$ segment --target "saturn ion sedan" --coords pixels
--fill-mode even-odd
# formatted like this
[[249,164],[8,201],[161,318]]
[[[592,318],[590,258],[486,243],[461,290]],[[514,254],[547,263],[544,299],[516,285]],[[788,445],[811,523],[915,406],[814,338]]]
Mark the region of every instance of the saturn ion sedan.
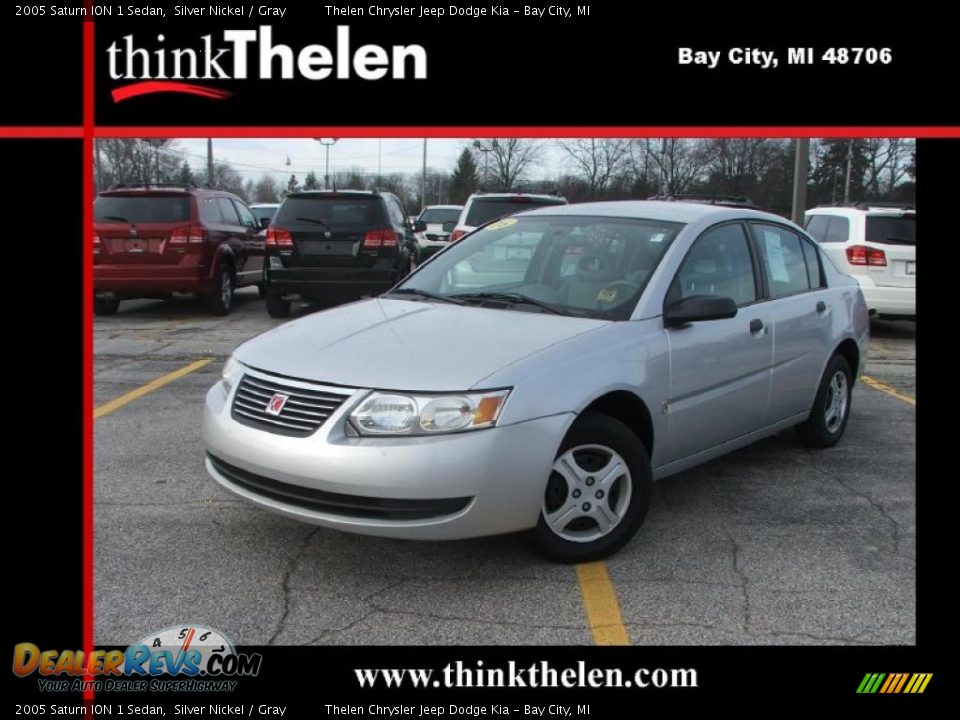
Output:
[[602,558],[623,546],[639,529],[650,504],[652,483],[793,426],[803,444],[824,449],[840,441],[850,415],[852,387],[866,356],[869,321],[858,282],[840,272],[803,230],[777,216],[752,210],[689,203],[627,201],[547,207],[491,222],[449,246],[384,295],[317,313],[280,326],[241,345],[223,367],[222,379],[207,394],[203,428],[208,473],[224,488],[266,509],[329,528],[388,537],[435,540],[524,531],[549,558],[570,562]]

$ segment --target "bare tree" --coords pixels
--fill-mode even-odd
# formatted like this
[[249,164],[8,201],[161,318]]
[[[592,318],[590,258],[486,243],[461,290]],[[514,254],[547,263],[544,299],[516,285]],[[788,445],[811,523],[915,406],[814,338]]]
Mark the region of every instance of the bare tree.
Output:
[[864,154],[866,158],[865,176],[863,183],[868,194],[878,197],[893,193],[894,189],[907,177],[912,155],[915,149],[915,140],[901,138],[876,138],[864,140]]
[[717,182],[724,191],[739,194],[751,192],[755,188],[758,181],[767,171],[775,160],[783,144],[783,141],[760,138],[724,138],[705,141],[703,148],[706,167],[712,179]]
[[608,139],[587,138],[558,141],[558,145],[568,156],[578,175],[588,186],[590,199],[594,199],[604,191],[614,177],[625,171],[630,161],[630,141],[623,139]]
[[484,140],[475,140],[474,147],[479,151],[486,154],[483,162],[489,161],[493,178],[503,190],[515,189],[518,183],[525,179],[530,170],[541,162],[543,147],[541,142],[518,138],[495,138]]
[[702,177],[706,168],[706,149],[703,141],[677,138],[640,139],[640,148],[643,152],[648,170],[652,172],[658,181],[660,193],[672,195],[682,194],[696,181]]
[[100,189],[116,184],[140,184],[157,182],[158,176],[161,182],[172,182],[179,174],[182,158],[175,150],[172,140],[150,140],[135,138],[106,138],[97,140],[97,146],[101,159],[101,168]]

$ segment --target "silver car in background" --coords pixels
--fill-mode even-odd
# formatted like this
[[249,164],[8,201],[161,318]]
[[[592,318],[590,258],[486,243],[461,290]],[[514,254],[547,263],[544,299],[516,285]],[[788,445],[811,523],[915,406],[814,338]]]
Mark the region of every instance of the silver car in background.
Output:
[[528,530],[541,552],[562,562],[602,558],[623,546],[640,527],[650,503],[652,483],[794,425],[803,443],[824,449],[840,440],[849,417],[852,387],[866,355],[869,321],[857,281],[842,274],[801,229],[777,216],[756,211],[687,203],[623,201],[549,207],[494,221],[441,252],[387,294],[292,321],[241,345],[225,365],[222,379],[207,394],[203,426],[208,473],[224,488],[265,508],[326,527],[389,537],[440,540]]

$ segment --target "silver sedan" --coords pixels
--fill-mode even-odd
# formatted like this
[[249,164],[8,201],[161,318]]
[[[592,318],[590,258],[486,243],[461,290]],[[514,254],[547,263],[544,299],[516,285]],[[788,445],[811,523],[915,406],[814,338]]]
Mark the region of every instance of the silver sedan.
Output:
[[239,346],[207,396],[203,425],[207,471],[221,486],[253,503],[297,519],[341,530],[400,538],[451,539],[527,530],[540,550],[559,561],[582,561],[606,556],[623,546],[640,527],[650,503],[652,483],[794,425],[808,446],[826,448],[839,442],[850,414],[851,390],[866,355],[869,321],[857,281],[840,273],[803,230],[773,214],[693,203],[628,201],[549,207],[494,221],[446,248],[388,293],[289,322]]

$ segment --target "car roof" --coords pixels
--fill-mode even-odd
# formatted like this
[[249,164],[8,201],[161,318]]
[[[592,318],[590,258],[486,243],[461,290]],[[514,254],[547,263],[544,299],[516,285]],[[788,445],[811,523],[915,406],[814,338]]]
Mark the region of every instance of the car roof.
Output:
[[862,203],[855,206],[847,206],[825,205],[815,207],[806,211],[807,215],[814,214],[833,215],[847,217],[862,215],[880,216],[887,215],[899,217],[905,214],[916,214],[915,208],[909,205],[872,205],[868,203]]
[[428,205],[423,209],[452,209],[450,210],[457,209],[461,209],[464,207],[461,205]]
[[690,202],[664,201],[627,201],[608,201],[561,205],[524,211],[515,215],[552,215],[618,217],[678,222],[687,224],[701,220],[719,222],[725,220],[741,218],[773,221],[782,223],[788,221],[783,217],[762,211]]
[[115,185],[98,193],[98,195],[109,196],[138,195],[146,194],[165,195],[174,194],[227,196],[240,199],[236,194],[224,189],[172,183],[152,183],[147,185],[121,184]]
[[254,208],[278,208],[280,203],[252,203],[247,207]]
[[325,195],[339,196],[346,195],[351,195],[371,197],[378,197],[382,195],[391,195],[391,193],[377,190],[336,189],[320,189],[318,190],[303,190],[290,193],[285,198],[300,198],[321,197]]
[[558,201],[557,204],[561,204],[566,202],[566,198],[560,196],[540,193],[504,192],[492,192],[490,193],[484,192],[482,193],[475,193],[471,195],[469,199],[484,199],[488,198],[492,199],[518,197],[525,197]]

